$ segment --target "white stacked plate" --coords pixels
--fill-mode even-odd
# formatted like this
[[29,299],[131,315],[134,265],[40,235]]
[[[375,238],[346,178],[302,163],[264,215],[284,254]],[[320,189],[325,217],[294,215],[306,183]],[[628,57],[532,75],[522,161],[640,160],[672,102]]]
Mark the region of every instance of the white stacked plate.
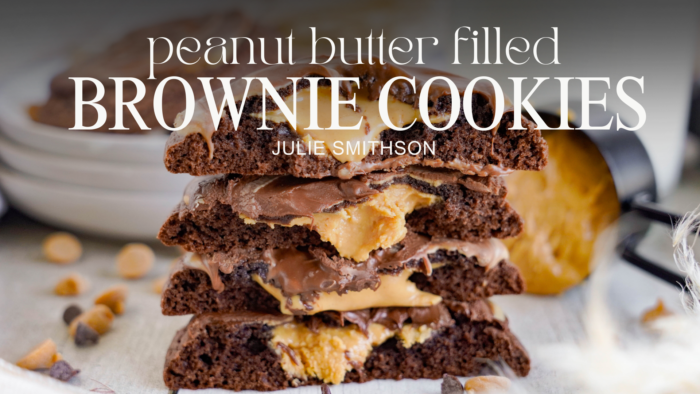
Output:
[[129,240],[154,240],[158,230],[180,198],[191,176],[170,174],[165,168],[162,161],[167,135],[162,130],[143,135],[125,135],[69,130],[37,123],[30,118],[28,110],[30,106],[42,103],[47,99],[50,79],[64,68],[63,62],[55,62],[30,71],[11,80],[0,87],[0,187],[11,205],[40,221],[73,231]]

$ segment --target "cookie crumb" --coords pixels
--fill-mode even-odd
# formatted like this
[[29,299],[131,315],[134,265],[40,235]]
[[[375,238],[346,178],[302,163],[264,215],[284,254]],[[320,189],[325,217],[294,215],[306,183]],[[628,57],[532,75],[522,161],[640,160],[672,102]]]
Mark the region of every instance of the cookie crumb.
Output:
[[511,385],[510,379],[500,376],[480,376],[471,378],[466,381],[464,387],[468,394],[494,394],[507,393]]
[[116,258],[117,269],[120,276],[127,279],[137,279],[143,277],[152,269],[155,259],[155,255],[152,249],[147,245],[140,243],[131,243],[123,247]]
[[124,312],[125,304],[128,293],[128,289],[126,285],[116,285],[109,288],[99,295],[94,301],[95,305],[104,305],[110,308],[111,311],[115,314],[120,315]]
[[441,384],[441,394],[461,394],[464,392],[464,388],[457,378],[453,376],[448,374],[443,374],[443,380]]
[[322,394],[332,394],[330,387],[327,384],[323,383],[321,387],[321,390]]
[[68,325],[70,325],[73,320],[77,317],[83,312],[82,310],[78,305],[72,304],[66,308],[63,314],[63,318],[64,322]]
[[68,276],[60,280],[55,287],[54,291],[56,295],[66,296],[70,296],[79,295],[87,291],[90,287],[90,283],[88,279],[77,273],[73,273]]
[[77,346],[91,346],[97,344],[99,341],[99,333],[85,323],[79,322],[76,329],[74,341]]
[[65,360],[60,360],[55,363],[49,370],[49,376],[56,379],[66,382],[76,375],[81,371],[77,369],[73,369]]
[[80,323],[84,323],[96,331],[101,335],[106,333],[109,330],[114,319],[114,315],[110,309],[106,305],[99,304],[75,318],[71,323],[69,327],[69,332],[72,337],[75,337],[77,328]]
[[667,309],[665,305],[661,299],[658,299],[656,305],[649,309],[644,312],[641,318],[641,322],[645,324],[652,322],[661,318],[673,315],[673,312]]
[[42,246],[43,254],[48,261],[60,264],[68,264],[73,263],[81,257],[82,253],[82,246],[78,238],[71,234],[66,232],[57,232],[51,234],[44,239]]
[[53,340],[47,338],[46,340],[34,348],[26,355],[16,363],[16,365],[27,370],[48,369],[56,362],[62,359],[61,355],[57,353],[56,345]]

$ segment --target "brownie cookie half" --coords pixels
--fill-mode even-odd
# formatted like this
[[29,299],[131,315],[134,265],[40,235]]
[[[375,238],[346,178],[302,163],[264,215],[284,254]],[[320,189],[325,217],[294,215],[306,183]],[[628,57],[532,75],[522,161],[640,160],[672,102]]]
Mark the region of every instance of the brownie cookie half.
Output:
[[[452,98],[449,86],[444,80],[436,80],[426,87],[426,81],[438,75],[450,78],[463,93],[470,82],[467,78],[435,70],[414,67],[380,64],[375,58],[375,64],[346,65],[337,59],[323,65],[304,64],[271,66],[252,73],[249,77],[267,77],[290,110],[296,108],[296,130],[269,96],[265,98],[265,108],[260,83],[248,85],[247,80],[239,79],[232,82],[231,90],[236,101],[236,111],[226,106],[217,128],[214,124],[206,102],[199,102],[190,121],[181,130],[172,133],[165,149],[164,160],[169,172],[205,175],[232,173],[248,175],[288,175],[307,178],[337,177],[348,178],[361,174],[418,164],[426,166],[456,169],[464,173],[485,176],[503,175],[516,170],[540,170],[547,163],[547,146],[535,124],[521,116],[522,130],[514,130],[514,114],[512,108],[506,110],[495,128],[487,129],[494,121],[496,100],[492,85],[482,81],[477,81],[470,100],[465,100],[470,106],[475,125],[485,130],[476,129],[469,123],[462,108],[455,114],[456,120],[447,130],[437,131],[426,126],[427,121],[439,128],[447,125],[452,115]],[[409,126],[407,130],[393,130],[379,115],[379,97],[382,87],[393,77],[416,78],[416,91],[404,80],[395,81],[390,90],[387,111],[390,121],[398,128]],[[345,120],[341,127],[360,125],[356,130],[331,129],[331,104],[337,99],[344,100],[355,98],[355,107],[339,106],[339,118]],[[339,83],[340,97],[332,97],[328,79],[321,79],[315,87],[306,77],[358,77],[360,87],[346,82]],[[429,119],[423,119],[417,107],[422,89],[428,89]],[[309,101],[313,100],[311,89],[316,89],[318,108],[317,128],[311,128]],[[179,126],[183,123],[185,114],[181,113],[175,123]],[[214,94],[220,100],[225,96],[221,89]],[[231,113],[240,113],[237,125]],[[294,86],[290,78],[301,78]],[[264,116],[266,129],[262,129]]]
[[376,379],[439,379],[446,373],[459,376],[477,375],[483,368],[486,360],[503,361],[519,376],[528,375],[530,365],[528,354],[510,330],[507,321],[498,308],[485,300],[468,303],[446,303],[427,308],[383,308],[344,315],[329,315],[313,321],[306,318],[245,312],[230,314],[213,313],[195,316],[188,325],[177,333],[167,353],[164,371],[164,383],[171,389],[191,389],[214,388],[267,391],[324,383],[364,382]]
[[418,167],[408,167],[394,172],[374,173],[346,180],[335,178],[317,180],[288,177],[245,177],[230,175],[194,180],[188,187],[181,202],[161,229],[158,237],[165,245],[180,245],[189,251],[200,253],[227,253],[234,249],[261,248],[287,248],[301,246],[320,246],[337,252],[340,256],[359,261],[366,260],[373,250],[389,247],[401,241],[409,230],[434,237],[451,238],[476,242],[493,237],[502,238],[515,236],[522,231],[522,220],[505,200],[506,188],[501,178],[468,176],[458,172]]
[[477,244],[452,240],[432,240],[410,233],[402,243],[391,248],[373,253],[369,260],[360,263],[337,257],[321,249],[304,250],[299,248],[260,250],[239,250],[234,254],[209,256],[185,255],[175,265],[164,288],[161,304],[163,315],[198,314],[212,312],[254,311],[268,313],[280,311],[290,314],[314,314],[328,310],[347,311],[383,306],[428,306],[438,304],[441,300],[470,301],[497,295],[522,293],[524,289],[523,280],[518,269],[507,260],[508,254],[503,244],[496,240],[489,240]]

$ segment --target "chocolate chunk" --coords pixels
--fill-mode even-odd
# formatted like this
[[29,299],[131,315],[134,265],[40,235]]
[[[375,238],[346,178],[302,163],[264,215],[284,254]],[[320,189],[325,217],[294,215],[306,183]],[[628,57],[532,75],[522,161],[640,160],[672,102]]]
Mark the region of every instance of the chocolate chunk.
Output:
[[332,394],[332,393],[329,386],[328,385],[324,383],[323,385],[322,383],[321,390],[322,394]]
[[68,325],[78,316],[83,312],[81,308],[75,304],[71,304],[73,305],[68,306],[64,312],[63,314],[63,318],[64,322]]
[[78,323],[74,340],[76,345],[81,346],[89,346],[97,344],[99,341],[99,333],[91,327],[81,322]]
[[464,392],[464,388],[457,378],[453,376],[448,374],[443,374],[443,380],[441,384],[441,394],[461,394]]
[[80,370],[72,368],[65,360],[60,360],[53,364],[48,373],[51,377],[65,382],[69,380],[80,372]]

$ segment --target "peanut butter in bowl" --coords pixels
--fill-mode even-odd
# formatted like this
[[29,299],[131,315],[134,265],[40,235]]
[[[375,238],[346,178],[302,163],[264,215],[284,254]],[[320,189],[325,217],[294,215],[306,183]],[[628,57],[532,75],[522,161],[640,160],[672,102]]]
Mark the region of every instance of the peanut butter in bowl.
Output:
[[523,233],[517,238],[504,240],[510,251],[511,259],[520,269],[525,279],[527,292],[534,294],[559,294],[583,281],[592,271],[592,257],[596,238],[619,217],[620,209],[612,176],[603,157],[594,143],[580,131],[542,131],[549,147],[549,161],[547,166],[540,172],[522,171],[509,175],[506,180],[508,187],[508,200],[523,217],[525,224]]

